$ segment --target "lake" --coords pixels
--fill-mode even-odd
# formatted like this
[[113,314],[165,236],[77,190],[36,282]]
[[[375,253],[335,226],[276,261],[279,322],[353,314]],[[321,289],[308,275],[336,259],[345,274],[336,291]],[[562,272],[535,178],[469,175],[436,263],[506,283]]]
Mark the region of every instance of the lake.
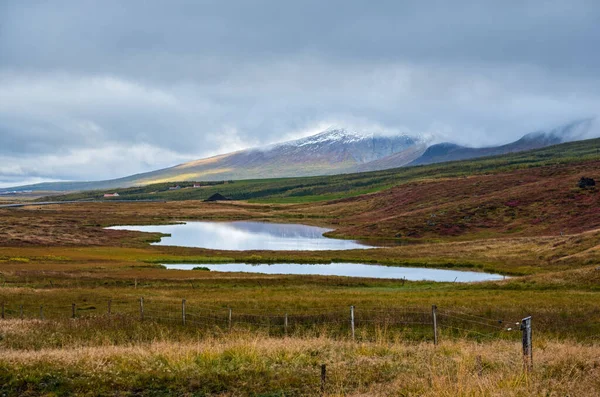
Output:
[[187,222],[179,224],[144,226],[117,226],[106,228],[114,230],[125,230],[169,234],[169,237],[163,237],[159,242],[152,245],[164,245],[201,248],[220,250],[274,250],[305,251],[367,249],[373,247],[356,241],[327,238],[322,235],[332,229],[296,224],[284,224],[244,221],[235,222]]
[[358,277],[390,279],[404,279],[414,281],[427,280],[441,282],[474,282],[504,279],[502,275],[468,271],[462,271],[442,269],[397,267],[377,265],[350,263],[312,264],[262,264],[228,263],[226,264],[165,264],[166,269],[191,270],[195,267],[201,267],[220,272],[242,272],[266,274],[313,275]]

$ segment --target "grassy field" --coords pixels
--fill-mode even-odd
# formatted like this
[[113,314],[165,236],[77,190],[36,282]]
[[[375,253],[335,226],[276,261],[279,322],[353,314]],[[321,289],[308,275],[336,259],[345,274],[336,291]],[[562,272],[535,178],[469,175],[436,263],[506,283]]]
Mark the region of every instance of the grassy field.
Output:
[[[244,395],[267,396],[320,395],[320,365],[328,365],[324,395],[395,395],[466,396],[485,395],[594,396],[600,387],[600,269],[600,195],[596,189],[578,189],[577,180],[584,175],[600,179],[598,158],[572,158],[572,153],[558,159],[551,157],[532,163],[507,164],[505,158],[491,159],[497,168],[467,170],[464,163],[451,164],[445,174],[430,174],[433,168],[419,167],[405,172],[424,172],[417,177],[397,178],[399,170],[363,189],[390,188],[357,197],[347,188],[343,198],[322,202],[319,191],[302,203],[168,201],[136,203],[84,203],[0,209],[0,302],[4,302],[5,318],[0,321],[0,395]],[[253,220],[317,225],[332,228],[331,236],[366,239],[386,246],[369,250],[305,252],[227,251],[148,245],[161,235],[103,229],[118,224],[160,224],[189,220]],[[434,267],[494,272],[512,276],[500,281],[469,284],[308,276],[269,275],[165,270],[160,263],[212,263],[216,262],[297,263],[362,262],[401,266]],[[530,314],[534,320],[534,368],[530,373],[523,370],[517,322]],[[431,321],[432,304],[439,309],[440,344],[434,348]],[[352,341],[349,324],[349,306],[356,306],[356,336]],[[182,298],[186,300],[188,324],[181,325]],[[139,298],[144,297],[145,319],[140,321]],[[291,321],[287,335],[283,326],[286,313]],[[232,328],[228,322],[229,308],[232,312]]]
[[[92,345],[83,346],[69,340],[59,347],[49,347],[32,350],[12,349],[4,351],[0,360],[0,390],[6,394],[35,395],[68,395],[76,393],[95,395],[252,395],[261,396],[324,395],[386,396],[409,395],[439,396],[480,395],[500,396],[549,395],[594,395],[599,385],[598,346],[539,339],[536,346],[536,368],[530,373],[524,373],[516,343],[498,340],[482,344],[465,341],[451,341],[435,347],[429,343],[390,343],[386,341],[356,343],[328,338],[273,338],[255,333],[237,332],[223,336],[204,336],[182,335],[180,331],[158,325],[125,324],[120,326],[135,337],[133,341],[120,345],[102,338]],[[0,325],[2,332],[9,337],[20,339],[39,337],[39,323],[9,321]],[[48,333],[69,334],[76,332],[68,325],[54,324]],[[95,321],[81,326],[114,332],[114,324],[108,326]],[[322,394],[320,370],[322,364],[328,366]]]

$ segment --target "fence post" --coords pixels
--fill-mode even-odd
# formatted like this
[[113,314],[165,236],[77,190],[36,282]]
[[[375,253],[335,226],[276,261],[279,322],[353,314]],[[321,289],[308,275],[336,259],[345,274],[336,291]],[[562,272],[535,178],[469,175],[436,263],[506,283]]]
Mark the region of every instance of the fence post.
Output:
[[434,338],[434,345],[437,345],[438,343],[437,321],[437,307],[436,305],[432,305],[432,322]]
[[76,304],[74,303],[72,303],[72,318],[75,318],[76,316]]
[[322,364],[321,367],[321,383],[320,387],[321,395],[324,395],[325,391],[326,379],[326,364]]
[[350,314],[351,328],[352,340],[355,340],[355,320],[354,311],[355,307],[352,305],[350,308]]
[[134,285],[134,289],[137,289],[137,285],[138,283],[137,278],[135,278]]
[[144,319],[144,298],[142,297],[140,297],[140,320],[143,321]]
[[186,325],[186,301],[184,298],[182,301],[182,324],[185,325]]
[[531,316],[522,319],[520,328],[522,332],[522,343],[524,366],[525,370],[529,371],[533,369],[533,363],[532,340],[532,331]]
[[111,309],[112,299],[110,299],[108,300],[107,311],[108,315],[111,315]]
[[22,321],[24,318],[24,316],[23,305],[20,305],[20,317]]
[[43,306],[44,305],[40,306],[40,320],[44,320],[43,310]]
[[284,322],[284,328],[285,336],[289,335],[288,334],[288,315],[289,314],[285,313]]
[[232,310],[233,309],[229,308],[228,319],[228,326],[230,332],[232,328]]
[[2,302],[1,307],[1,319],[4,319],[5,317],[5,304],[6,303]]

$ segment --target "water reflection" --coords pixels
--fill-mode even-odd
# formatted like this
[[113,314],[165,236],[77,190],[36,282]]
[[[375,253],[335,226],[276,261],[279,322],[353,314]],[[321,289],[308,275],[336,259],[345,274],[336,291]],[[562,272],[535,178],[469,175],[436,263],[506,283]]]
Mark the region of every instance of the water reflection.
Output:
[[295,224],[280,224],[242,221],[240,222],[188,222],[184,224],[145,226],[118,226],[107,228],[115,230],[129,230],[147,232],[156,232],[172,235],[168,237],[163,237],[156,245],[166,245],[205,248],[219,250],[301,250],[305,251],[365,249],[373,247],[355,241],[326,238],[322,235],[331,229]]
[[350,263],[314,264],[258,264],[231,263],[227,264],[166,264],[167,269],[191,270],[196,267],[208,268],[212,271],[227,272],[245,272],[267,274],[314,275],[359,277],[390,279],[404,279],[413,281],[426,280],[442,282],[473,282],[495,280],[499,280],[504,277],[500,275],[476,272],[439,269],[398,267]]

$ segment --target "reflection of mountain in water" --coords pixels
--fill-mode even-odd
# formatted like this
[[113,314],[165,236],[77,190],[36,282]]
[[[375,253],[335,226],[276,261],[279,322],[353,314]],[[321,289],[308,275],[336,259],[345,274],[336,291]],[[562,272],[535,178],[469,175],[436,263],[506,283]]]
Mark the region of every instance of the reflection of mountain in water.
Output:
[[157,232],[169,235],[153,245],[167,245],[204,248],[210,249],[242,251],[247,250],[327,250],[366,249],[371,247],[354,241],[327,238],[322,235],[330,229],[294,224],[279,224],[243,221],[241,222],[188,222],[184,224],[145,226],[117,226],[108,229],[144,231],[142,232]]
[[323,234],[331,230],[331,229],[295,224],[277,224],[254,222],[242,222],[236,222],[228,223],[229,226],[239,231],[255,234],[269,235],[269,236],[285,238],[300,238],[319,239],[323,237]]

